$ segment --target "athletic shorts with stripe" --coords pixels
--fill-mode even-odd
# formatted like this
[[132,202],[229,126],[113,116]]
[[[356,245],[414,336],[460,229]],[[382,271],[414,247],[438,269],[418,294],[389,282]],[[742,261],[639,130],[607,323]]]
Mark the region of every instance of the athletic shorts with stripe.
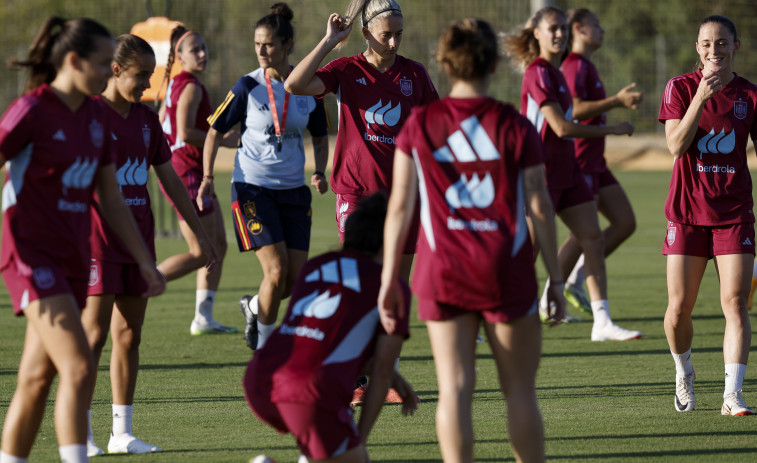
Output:
[[232,218],[240,252],[257,249],[263,246],[284,241],[288,249],[309,251],[312,218],[311,201],[312,197],[309,187],[305,186],[284,190],[277,190],[235,181],[232,185]]

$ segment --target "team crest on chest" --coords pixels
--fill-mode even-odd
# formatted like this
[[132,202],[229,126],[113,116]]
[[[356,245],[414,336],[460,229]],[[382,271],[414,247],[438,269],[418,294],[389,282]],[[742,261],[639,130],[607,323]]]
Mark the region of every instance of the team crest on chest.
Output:
[[143,140],[145,147],[145,148],[149,148],[151,136],[151,129],[147,126],[145,125],[142,129]]
[[742,101],[734,101],[734,116],[738,119],[743,120],[747,115],[747,106],[746,102]]
[[102,148],[104,141],[104,132],[103,125],[96,120],[92,120],[89,126],[89,129],[93,145],[97,148]]
[[307,97],[300,96],[296,96],[296,105],[299,112],[304,115],[304,114],[308,114],[308,102]]
[[400,79],[400,89],[402,94],[406,96],[411,96],[413,93],[413,84],[411,80],[407,79]]

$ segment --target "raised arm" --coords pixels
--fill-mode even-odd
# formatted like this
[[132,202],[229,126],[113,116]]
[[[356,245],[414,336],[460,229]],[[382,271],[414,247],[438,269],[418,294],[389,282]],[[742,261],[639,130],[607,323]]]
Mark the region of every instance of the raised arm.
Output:
[[624,107],[635,110],[643,99],[643,92],[639,91],[634,91],[636,84],[632,83],[620,90],[616,95],[600,100],[586,100],[576,97],[573,98],[573,117],[578,120],[583,120],[592,118],[598,116],[615,108]]
[[631,122],[625,122],[611,126],[599,126],[579,124],[565,118],[565,114],[558,103],[553,101],[547,101],[541,105],[540,109],[551,129],[560,138],[568,137],[583,138],[597,138],[609,135],[631,135],[634,129]]
[[119,191],[115,168],[111,163],[100,168],[98,175],[98,182],[96,186],[101,214],[111,228],[126,246],[138,264],[142,276],[149,286],[143,297],[151,297],[161,294],[165,289],[166,284],[165,279],[158,270],[154,260],[147,247],[130,210],[126,205]]
[[338,13],[332,13],[329,17],[327,25],[327,30],[326,34],[318,44],[292,71],[284,83],[286,91],[292,94],[299,95],[307,95],[311,96],[322,95],[326,89],[324,83],[315,74],[324,58],[342,41],[348,36],[352,29],[352,25],[343,30],[340,30],[344,23],[344,19]]
[[674,157],[679,158],[684,154],[693,141],[696,133],[705,103],[717,92],[722,89],[722,83],[720,77],[717,73],[713,73],[707,76],[703,76],[696,93],[693,98],[682,119],[671,119],[665,121],[665,125],[666,139],[669,150]]
[[543,165],[539,165],[524,169],[523,176],[524,180],[523,186],[527,209],[534,229],[536,240],[540,249],[543,261],[550,278],[550,283],[548,291],[548,300],[555,303],[556,310],[552,312],[552,304],[547,304],[550,309],[549,318],[556,323],[564,318],[565,302],[563,294],[563,278],[558,261],[557,255],[558,249],[554,209],[547,190]]

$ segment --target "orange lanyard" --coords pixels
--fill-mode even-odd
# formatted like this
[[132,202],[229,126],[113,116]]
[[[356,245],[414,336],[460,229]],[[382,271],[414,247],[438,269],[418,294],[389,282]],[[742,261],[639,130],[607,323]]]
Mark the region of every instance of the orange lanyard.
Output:
[[285,91],[285,96],[282,114],[282,122],[279,121],[277,109],[273,90],[270,78],[266,68],[264,72],[272,115],[277,143],[277,152],[282,150],[283,133],[286,125],[289,101],[290,94]]

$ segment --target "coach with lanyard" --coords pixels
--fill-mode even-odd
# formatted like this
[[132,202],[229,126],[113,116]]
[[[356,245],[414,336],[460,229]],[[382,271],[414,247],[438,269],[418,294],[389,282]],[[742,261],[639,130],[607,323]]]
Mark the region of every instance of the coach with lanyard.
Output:
[[246,320],[245,338],[250,349],[261,347],[274,328],[281,299],[288,297],[293,284],[308,255],[311,223],[311,192],[304,182],[305,155],[302,132],[307,127],[314,140],[315,169],[310,182],[322,195],[329,189],[323,172],[328,159],[328,142],[326,118],[322,101],[310,97],[289,95],[282,84],[291,70],[288,57],[293,45],[292,10],[283,2],[272,6],[273,13],[257,21],[254,30],[254,45],[260,68],[240,78],[209,120],[211,126],[203,152],[204,176],[197,199],[200,206],[200,198],[213,192],[213,166],[222,135],[241,122],[241,142],[236,153],[232,178],[232,219],[240,252],[254,250],[260,262],[264,276],[256,296],[243,296],[240,305]]

